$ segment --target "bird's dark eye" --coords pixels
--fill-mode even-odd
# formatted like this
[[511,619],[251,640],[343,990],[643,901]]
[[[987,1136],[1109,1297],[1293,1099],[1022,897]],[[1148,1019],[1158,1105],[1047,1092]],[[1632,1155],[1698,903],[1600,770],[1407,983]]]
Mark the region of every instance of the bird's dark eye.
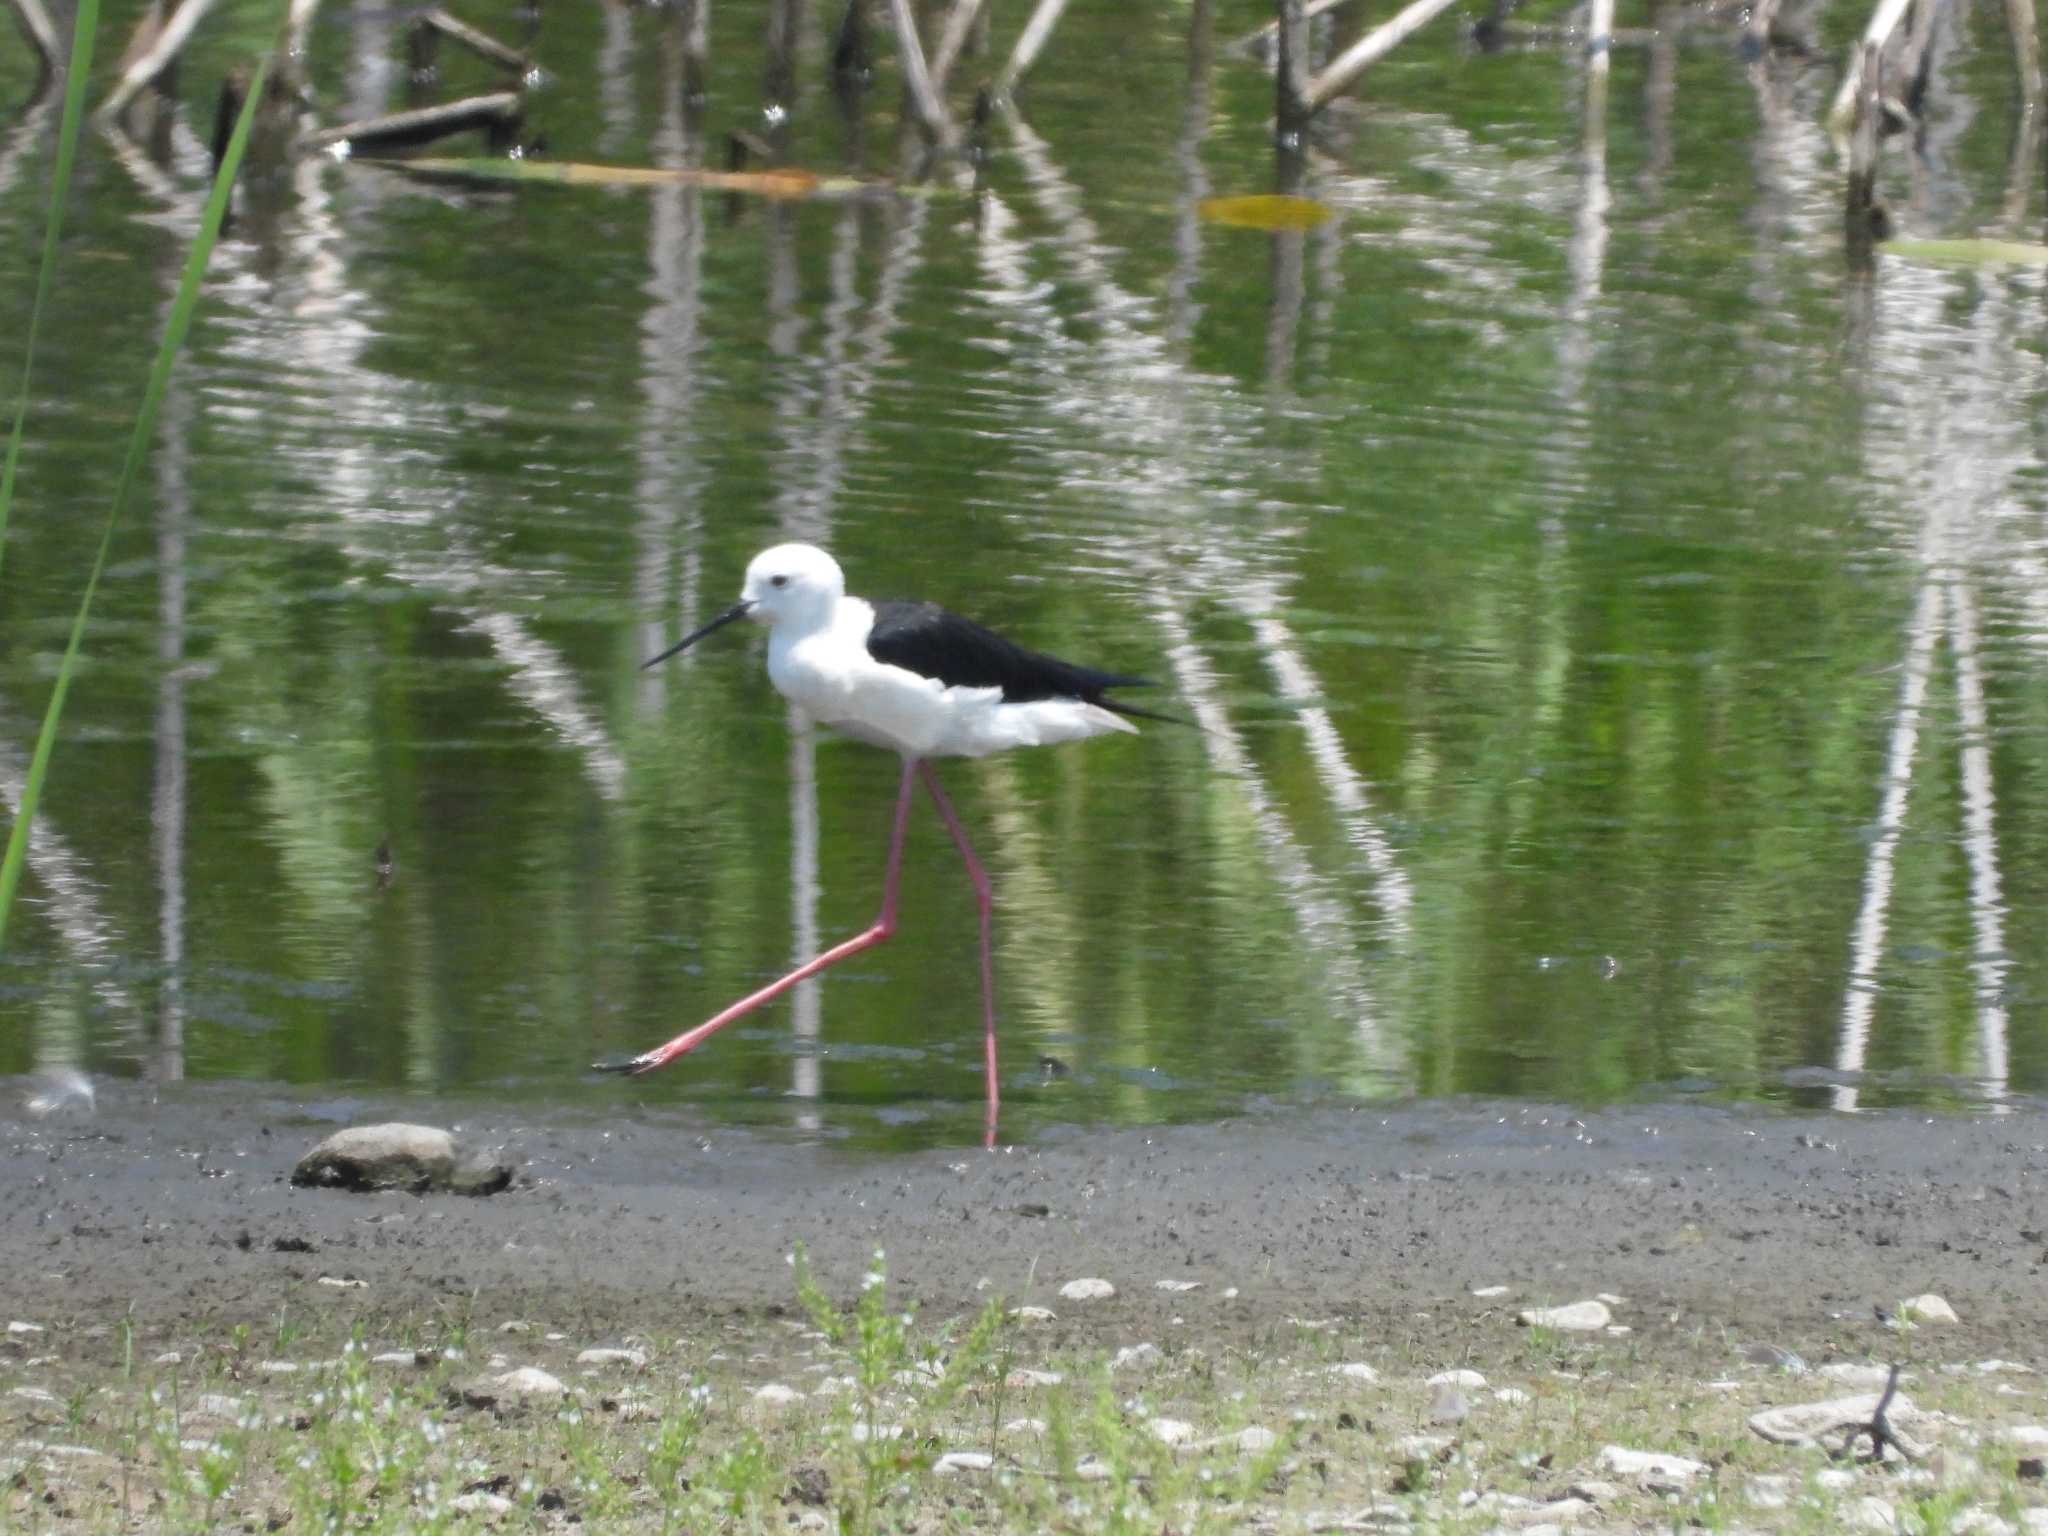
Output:
[[787,586],[789,578],[786,574],[771,577],[770,582],[771,586],[778,588],[782,588]]

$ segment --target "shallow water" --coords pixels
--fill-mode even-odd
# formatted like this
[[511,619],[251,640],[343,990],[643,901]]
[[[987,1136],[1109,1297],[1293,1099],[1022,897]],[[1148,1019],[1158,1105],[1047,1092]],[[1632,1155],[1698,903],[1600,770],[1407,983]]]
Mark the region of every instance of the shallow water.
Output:
[[[973,182],[949,169],[915,191],[777,205],[688,189],[461,188],[317,158],[255,186],[211,285],[98,608],[0,978],[0,1072],[69,1062],[99,1073],[506,1092],[598,1106],[625,1098],[889,1144],[958,1140],[979,1126],[981,1081],[972,894],[936,819],[917,811],[898,938],[650,1080],[592,1078],[590,1060],[655,1044],[873,916],[894,762],[792,725],[750,635],[731,630],[656,672],[636,663],[730,601],[749,554],[784,537],[830,544],[860,593],[928,596],[1073,660],[1149,674],[1197,725],[943,768],[995,879],[1006,1137],[1069,1121],[1186,1119],[1261,1101],[1472,1093],[1600,1102],[1674,1093],[1830,1105],[1994,1103],[2048,1089],[2048,593],[2040,270],[1848,261],[1823,118],[1835,73],[1785,56],[1750,71],[1722,43],[1617,50],[1603,138],[1587,136],[1582,64],[1568,52],[1473,55],[1448,23],[1410,42],[1330,124],[1304,184],[1335,216],[1306,235],[1207,223],[1201,198],[1273,189],[1267,76],[1223,45],[1268,14],[1256,3],[1206,8],[1212,45],[1191,47],[1187,6],[1074,7]],[[202,186],[212,84],[269,26],[240,5],[193,49],[161,155],[94,137],[83,156],[0,586],[0,783],[15,797]],[[717,6],[702,121],[686,119],[667,13],[564,6],[540,17],[530,133],[558,159],[722,166],[728,130],[763,131],[764,12]],[[1924,132],[1892,149],[1883,186],[1904,234],[2040,234],[1997,14],[1970,12],[1939,38]],[[807,12],[782,134],[789,163],[880,178],[907,163],[890,71],[845,113],[825,87],[829,36]],[[313,33],[312,95],[329,121],[405,103],[399,22],[334,12]],[[0,296],[25,318],[55,115],[45,108],[0,133]],[[20,324],[0,323],[0,379],[18,375]],[[3,54],[0,101],[27,96],[26,62]],[[494,83],[450,52],[449,91]],[[1824,42],[1861,23],[1821,13]]]

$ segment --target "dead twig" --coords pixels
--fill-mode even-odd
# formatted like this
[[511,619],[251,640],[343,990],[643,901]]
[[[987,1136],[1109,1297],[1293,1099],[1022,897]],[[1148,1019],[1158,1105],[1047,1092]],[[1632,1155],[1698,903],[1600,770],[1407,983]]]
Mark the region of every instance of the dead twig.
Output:
[[12,7],[29,41],[41,58],[42,77],[45,81],[56,74],[62,66],[62,58],[54,25],[40,0],[11,0]]
[[1008,98],[1019,81],[1035,62],[1066,6],[1068,0],[1040,0],[1014,47],[1009,60],[991,88],[992,95],[999,100]]
[[528,55],[462,21],[443,9],[432,9],[419,14],[417,23],[461,45],[480,57],[505,69],[522,74],[529,69],[531,62]]
[[938,45],[932,53],[930,67],[933,83],[938,89],[943,90],[953,67],[964,48],[982,9],[983,0],[958,0],[950,14]]
[[101,124],[109,123],[121,114],[140,91],[156,80],[174,61],[216,0],[184,0],[150,42],[125,64],[118,80],[95,114]]
[[431,107],[394,113],[315,131],[301,141],[305,149],[320,149],[340,143],[386,147],[427,141],[476,127],[501,128],[517,122],[523,113],[520,93],[510,91],[485,94]]
[[1360,40],[1317,74],[1309,87],[1307,100],[1311,110],[1319,110],[1350,86],[1371,67],[1408,37],[1452,4],[1454,0],[1414,0],[1411,4]]
[[933,77],[927,65],[910,0],[891,0],[891,8],[907,90],[926,132],[939,144],[951,144],[957,137],[957,132],[934,83]]

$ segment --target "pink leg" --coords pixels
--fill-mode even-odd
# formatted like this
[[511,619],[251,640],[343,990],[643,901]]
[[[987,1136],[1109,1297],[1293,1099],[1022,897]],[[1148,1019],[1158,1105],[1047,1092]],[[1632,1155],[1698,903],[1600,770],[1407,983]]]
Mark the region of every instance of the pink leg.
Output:
[[887,940],[895,931],[902,858],[911,797],[913,771],[921,765],[915,760],[904,761],[886,866],[884,893],[880,913],[870,928],[820,955],[776,981],[737,1002],[715,1016],[658,1047],[626,1061],[619,1069],[637,1074],[651,1071],[686,1053],[724,1026],[836,963]]
[[999,1102],[991,940],[992,902],[990,882],[971,848],[961,824],[929,763],[920,760],[916,767],[965,863],[976,892],[980,930],[980,955],[984,1005],[985,1041],[986,1116],[985,1145],[994,1146]]

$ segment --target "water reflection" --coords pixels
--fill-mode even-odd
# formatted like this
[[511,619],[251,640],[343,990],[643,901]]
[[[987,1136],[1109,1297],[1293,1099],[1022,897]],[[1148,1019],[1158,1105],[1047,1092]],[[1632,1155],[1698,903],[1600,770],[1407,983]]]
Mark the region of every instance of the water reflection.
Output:
[[[2004,1102],[2048,1083],[2040,909],[2048,798],[2030,764],[2048,721],[2039,274],[1844,265],[1824,77],[1789,53],[1727,59],[1660,30],[1589,65],[1574,52],[1462,57],[1451,37],[1411,39],[1290,167],[1336,216],[1308,233],[1206,226],[1204,198],[1274,187],[1270,77],[1217,42],[1262,18],[1238,5],[1059,14],[1034,73],[986,125],[986,158],[937,150],[901,100],[881,31],[877,83],[833,82],[832,39],[804,6],[546,12],[535,47],[556,81],[532,100],[553,154],[687,168],[717,164],[735,128],[794,165],[927,178],[901,195],[759,206],[690,188],[466,190],[310,158],[249,189],[158,431],[150,492],[110,574],[0,984],[0,1066],[474,1086],[606,1104],[690,1098],[712,1114],[891,1142],[971,1139],[980,1100],[973,904],[933,827],[913,833],[896,942],[646,1084],[589,1083],[579,1064],[688,1025],[871,915],[893,764],[788,718],[743,643],[637,670],[777,538],[828,544],[876,596],[928,594],[1048,649],[1159,675],[1195,727],[946,769],[994,872],[1007,1133],[1066,1119],[1206,1115],[1258,1094],[1528,1093],[1594,1100],[1688,1085],[1831,1104]],[[110,472],[100,448],[138,380],[205,183],[210,42],[193,56],[190,100],[90,143],[68,291],[54,316],[4,578],[1,781],[12,802]],[[1962,29],[1934,29],[1921,127],[1896,142],[1885,190],[1914,234],[2027,217],[2039,88],[2010,108]],[[402,27],[373,14],[308,33],[311,98],[330,120],[381,113],[406,94]],[[52,116],[45,99],[0,137],[0,284],[28,291]],[[1027,17],[996,12],[985,51],[964,5],[925,44],[964,139],[971,88],[1014,58]]]

